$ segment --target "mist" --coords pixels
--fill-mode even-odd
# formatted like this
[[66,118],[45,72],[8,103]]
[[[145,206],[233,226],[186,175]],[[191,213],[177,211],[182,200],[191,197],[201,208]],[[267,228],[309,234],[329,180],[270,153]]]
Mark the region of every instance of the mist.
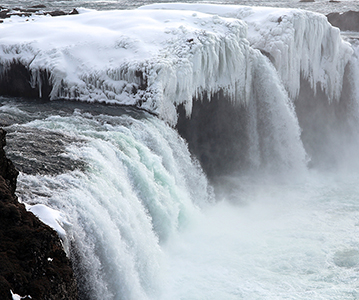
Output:
[[[139,299],[143,300],[194,299],[358,299],[359,266],[358,131],[358,45],[343,41],[340,31],[329,24],[325,16],[307,11],[236,6],[174,3],[153,5],[127,11],[109,11],[81,10],[79,15],[55,19],[39,15],[30,21],[18,19],[3,21],[1,57],[4,87],[19,71],[25,84],[21,95],[53,100],[48,102],[2,97],[0,111],[8,132],[8,152],[21,171],[18,184],[19,198],[29,206],[44,205],[62,214],[58,222],[76,272],[81,299]],[[6,91],[10,94],[17,88],[12,86]],[[23,155],[25,142],[30,145]],[[129,105],[132,109],[116,109]]]

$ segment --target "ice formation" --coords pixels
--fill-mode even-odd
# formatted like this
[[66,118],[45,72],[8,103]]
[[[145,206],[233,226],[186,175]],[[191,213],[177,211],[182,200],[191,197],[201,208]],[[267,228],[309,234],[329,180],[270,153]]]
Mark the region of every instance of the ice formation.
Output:
[[318,83],[331,100],[340,98],[344,70],[353,52],[350,45],[342,40],[339,29],[331,26],[324,15],[317,13],[295,9],[256,7],[232,6],[201,4],[170,3],[172,4],[156,4],[145,6],[140,9],[194,10],[223,17],[240,19],[248,25],[248,33],[247,38],[253,48],[269,54],[287,90],[293,98],[299,94],[301,74],[308,80],[315,91]]
[[171,124],[175,124],[177,119],[176,105],[184,104],[188,117],[191,113],[193,98],[205,90],[209,95],[221,89],[234,101],[246,103],[250,97],[258,49],[269,54],[289,94],[294,97],[299,93],[301,73],[309,80],[313,89],[319,84],[331,99],[337,99],[340,95],[344,69],[352,53],[350,46],[342,41],[338,29],[332,27],[322,15],[298,10],[259,8],[232,6],[176,4],[160,4],[129,11],[95,11],[80,9],[80,15],[58,17],[38,16],[31,18],[14,17],[4,21],[0,29],[0,73],[4,75],[15,62],[25,66],[32,75],[31,85],[39,88],[41,97],[42,74],[48,74],[52,90],[48,98],[103,102],[137,106],[158,115]]
[[[191,114],[193,99],[205,90],[209,94],[222,90],[232,101],[246,104],[247,129],[249,162],[263,174],[266,170],[263,161],[268,167],[270,177],[277,176],[282,165],[286,166],[285,177],[292,178],[287,170],[294,170],[297,179],[306,157],[297,116],[289,95],[294,98],[299,92],[300,75],[306,77],[314,90],[319,84],[331,100],[339,97],[345,68],[352,51],[349,45],[341,40],[338,30],[330,26],[322,15],[296,10],[207,5],[162,4],[131,11],[101,11],[80,10],[80,15],[57,17],[38,16],[31,18],[13,17],[0,25],[0,73],[6,74],[14,63],[20,63],[30,71],[33,87],[41,87],[44,74],[48,74],[52,88],[49,98],[113,103],[136,106],[153,112],[171,124],[175,124],[177,119],[176,105],[184,104],[187,114]],[[185,247],[176,246],[177,233],[191,221],[203,224],[198,208],[205,205],[213,196],[205,175],[192,159],[186,143],[172,128],[156,117],[140,120],[125,116],[115,117],[103,115],[95,116],[77,111],[71,116],[52,116],[30,122],[26,126],[45,129],[69,132],[89,142],[84,146],[68,148],[73,156],[84,158],[89,166],[85,173],[76,171],[54,176],[19,176],[24,190],[59,189],[49,197],[37,197],[40,203],[29,208],[62,235],[69,234],[76,248],[75,263],[79,268],[81,284],[84,294],[101,299],[173,299],[193,296],[196,289],[183,291],[182,286],[199,286],[199,299],[213,294],[209,287],[214,286],[220,300],[239,295],[274,295],[273,289],[281,279],[288,280],[288,270],[294,270],[289,285],[295,282],[300,292],[307,293],[312,282],[318,283],[316,269],[324,270],[323,278],[328,278],[328,253],[334,253],[351,236],[351,229],[338,244],[337,231],[325,246],[335,250],[326,251],[318,250],[323,240],[322,235],[308,229],[307,220],[329,202],[326,198],[311,206],[318,197],[318,189],[312,196],[301,183],[292,193],[284,192],[274,213],[281,221],[268,237],[267,222],[259,232],[254,228],[255,243],[249,245],[239,230],[248,235],[248,227],[236,210],[230,209],[235,212],[228,241],[224,240],[217,221],[205,229],[205,242],[201,248],[203,233],[193,248],[200,251],[187,262]],[[241,211],[250,216],[250,226],[263,218],[275,202],[276,189],[283,190],[283,186],[258,188],[253,183],[254,176],[248,171],[250,184],[245,183],[233,201],[255,200],[254,206]],[[308,244],[289,232],[297,224],[304,224],[304,241],[312,242],[309,262],[302,268],[303,253],[308,250]],[[224,272],[227,277],[219,281],[215,272],[222,273],[225,267],[233,265],[233,256],[243,253],[233,271]],[[209,273],[203,266],[220,258],[224,253],[225,261]],[[171,282],[182,276],[177,273],[186,273],[185,280],[173,288],[177,297],[172,297]],[[193,267],[199,261],[206,274],[192,277]],[[228,215],[225,208],[225,214],[212,214],[208,219],[222,222]],[[333,296],[333,281],[318,284]],[[281,256],[293,240],[300,249]],[[167,253],[178,269],[169,267],[163,271]],[[274,283],[268,281],[267,273],[276,274]],[[274,290],[287,296],[287,283],[284,288]],[[203,116],[208,119],[220,115],[216,112]],[[227,284],[233,278],[238,280],[233,288]],[[259,274],[264,274],[263,282],[255,282]],[[287,206],[295,207],[282,218]],[[222,121],[235,126],[225,115]],[[300,212],[307,205],[315,210]],[[204,285],[198,285],[198,278],[205,278]],[[325,215],[317,224],[327,224]],[[158,295],[163,287],[167,289],[162,297]],[[229,144],[223,143],[220,148],[227,150]],[[293,222],[293,215],[304,221]],[[44,205],[54,206],[57,210],[47,209]],[[257,264],[258,254],[264,265]],[[215,256],[205,254],[213,249]],[[65,211],[66,219],[57,211]],[[259,197],[266,203],[258,205]],[[287,261],[295,263],[288,269]],[[220,211],[221,207],[215,206],[213,211]],[[313,265],[311,257],[320,263]],[[304,279],[297,285],[298,276]],[[232,232],[241,239],[233,239]],[[226,247],[212,248],[213,244]],[[198,240],[196,234],[189,239]],[[336,284],[342,286],[341,278]],[[306,234],[312,231],[315,237]]]

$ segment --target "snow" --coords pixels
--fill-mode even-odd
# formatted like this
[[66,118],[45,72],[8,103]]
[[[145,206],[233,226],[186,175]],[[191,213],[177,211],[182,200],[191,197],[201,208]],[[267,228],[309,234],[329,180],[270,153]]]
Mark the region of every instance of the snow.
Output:
[[29,298],[32,299],[32,297],[28,295],[23,297],[19,296],[21,295],[15,294],[11,291],[13,290],[10,290],[12,297],[13,300],[20,300],[25,298]]
[[[157,114],[171,123],[176,121],[175,104],[184,103],[190,115],[192,96],[203,90],[214,91],[221,87],[227,88],[229,93],[235,94],[234,83],[240,80],[245,80],[246,60],[251,50],[245,37],[247,28],[244,23],[235,19],[226,19],[210,15],[185,11],[147,11],[143,10],[123,11],[98,11],[80,10],[81,14],[75,16],[53,17],[39,16],[24,20],[18,17],[5,20],[0,29],[0,58],[5,70],[14,60],[21,62],[31,70],[33,77],[32,82],[34,86],[41,84],[39,70],[48,70],[53,87],[51,99],[61,98],[88,101],[99,101],[138,106]],[[244,92],[245,84],[242,83],[239,92]],[[138,89],[144,85],[145,89]]]
[[37,16],[29,18],[15,17],[5,20],[0,27],[0,73],[4,74],[13,62],[19,62],[31,70],[33,87],[42,85],[40,74],[43,70],[48,71],[53,88],[50,95],[51,99],[63,99],[112,103],[137,106],[158,115],[172,125],[177,121],[176,105],[184,104],[188,116],[191,115],[193,97],[204,91],[210,95],[222,88],[235,101],[245,103],[249,101],[254,77],[253,70],[258,50],[269,53],[284,85],[292,98],[298,94],[301,73],[309,80],[313,88],[320,84],[330,99],[337,99],[340,94],[344,69],[352,53],[350,46],[341,40],[339,30],[330,26],[323,15],[297,10],[218,5],[182,4],[152,4],[137,10],[119,11],[98,11],[79,9],[81,14],[61,17]]
[[[31,212],[36,216],[44,223],[49,226],[56,231],[60,238],[64,249],[68,257],[70,253],[69,242],[69,235],[71,239],[71,231],[72,225],[60,211],[51,208],[43,204],[38,204],[32,205],[25,203],[24,204],[27,210]],[[48,261],[53,261],[49,256]]]
[[66,236],[66,232],[64,228],[64,227],[68,226],[72,226],[71,225],[63,216],[61,212],[53,209],[49,207],[42,204],[30,205],[25,203],[26,209],[31,212],[35,215],[44,223],[52,228],[58,233],[61,238],[63,238]]
[[248,26],[248,34],[247,38],[253,48],[269,53],[274,64],[283,82],[291,97],[295,98],[298,94],[300,89],[300,76],[302,75],[311,82],[311,86],[315,91],[318,83],[326,93],[330,100],[339,99],[341,91],[344,69],[353,53],[350,45],[342,40],[339,29],[331,26],[324,15],[317,13],[295,9],[260,7],[250,7],[227,5],[169,3],[171,4],[156,4],[145,6],[139,9],[194,10],[223,17],[237,18],[245,22]]
[[13,293],[14,292],[10,291],[12,295],[12,299],[15,300],[21,300],[21,296],[18,295]]

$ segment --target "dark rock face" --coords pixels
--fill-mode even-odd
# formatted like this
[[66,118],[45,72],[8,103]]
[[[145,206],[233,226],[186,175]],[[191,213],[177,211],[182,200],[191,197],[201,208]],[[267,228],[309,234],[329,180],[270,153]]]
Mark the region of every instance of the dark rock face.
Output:
[[10,18],[12,16],[17,16],[30,17],[34,14],[41,15],[47,15],[56,16],[69,15],[78,14],[78,10],[74,9],[70,12],[67,12],[58,10],[50,11],[46,10],[46,6],[44,5],[36,5],[28,8],[11,8],[13,9],[2,7],[0,5],[0,19]]
[[16,180],[18,175],[18,171],[15,168],[10,160],[6,158],[5,152],[3,148],[6,146],[6,132],[2,129],[0,129],[0,176],[4,179],[6,184],[10,191],[13,196],[15,195],[16,185]]
[[310,158],[309,167],[314,167],[321,170],[334,170],[343,165],[346,161],[350,161],[353,167],[357,151],[357,147],[354,142],[358,134],[358,120],[354,114],[359,110],[356,101],[355,88],[353,83],[350,79],[353,75],[350,74],[350,66],[347,65],[345,72],[341,97],[337,100],[329,101],[326,94],[318,84],[316,94],[306,79],[301,78],[301,88],[298,97],[294,102],[296,113],[301,130],[301,139],[306,151]]
[[178,107],[178,117],[177,129],[180,134],[188,143],[190,151],[197,157],[207,175],[212,179],[217,176],[229,174],[237,170],[242,170],[246,169],[250,166],[250,162],[246,159],[248,151],[249,138],[248,125],[249,116],[248,107],[241,105],[234,105],[229,97],[225,96],[222,90],[209,97],[205,92],[200,99],[194,99],[191,118],[187,118],[183,106]]
[[355,11],[347,11],[349,12],[339,13],[331,13],[326,16],[328,20],[333,26],[337,27],[341,30],[346,31],[358,31],[359,33],[359,12]]
[[49,75],[46,71],[40,72],[40,78],[42,83],[41,87],[31,85],[31,71],[25,66],[15,61],[0,77],[0,94],[5,95],[17,97],[20,96],[30,98],[37,98],[48,99],[52,88],[52,86],[49,81]]
[[1,299],[5,300],[12,299],[10,289],[13,293],[23,296],[31,296],[31,299],[66,299],[71,300],[78,299],[76,281],[71,266],[70,262],[65,253],[56,232],[42,222],[30,212],[27,212],[24,205],[19,203],[14,193],[16,186],[16,180],[18,173],[10,160],[6,158],[5,152],[3,148],[5,145],[5,131],[0,128],[0,139],[1,143],[0,154],[0,291]]

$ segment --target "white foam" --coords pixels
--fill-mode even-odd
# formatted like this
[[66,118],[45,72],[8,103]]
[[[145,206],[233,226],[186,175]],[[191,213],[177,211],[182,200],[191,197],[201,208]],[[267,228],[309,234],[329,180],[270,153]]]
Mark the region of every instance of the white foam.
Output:
[[[94,297],[100,299],[155,299],[161,284],[160,274],[162,255],[161,244],[187,224],[188,220],[199,214],[199,207],[205,206],[210,198],[208,183],[204,175],[191,157],[186,144],[169,125],[155,117],[140,120],[124,115],[119,117],[95,116],[78,112],[71,116],[65,117],[53,116],[44,120],[36,120],[26,125],[37,128],[55,128],[60,132],[69,132],[88,141],[83,145],[75,145],[66,149],[70,154],[85,161],[87,166],[85,171],[78,170],[54,176],[29,175],[20,173],[18,187],[21,191],[29,191],[30,203],[41,203],[32,207],[43,220],[56,228],[59,217],[58,210],[62,211],[71,223],[71,227],[63,227],[76,254],[74,258],[77,267],[87,275],[81,282],[86,282],[88,291]],[[55,209],[48,211],[49,205]]]

